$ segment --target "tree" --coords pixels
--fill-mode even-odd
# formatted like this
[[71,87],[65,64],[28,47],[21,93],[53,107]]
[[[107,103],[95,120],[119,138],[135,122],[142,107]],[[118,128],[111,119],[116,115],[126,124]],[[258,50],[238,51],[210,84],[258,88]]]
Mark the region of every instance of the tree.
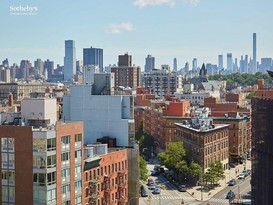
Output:
[[189,167],[189,173],[192,178],[199,179],[200,175],[201,177],[202,170],[201,166],[198,164],[192,161],[191,160]]
[[140,156],[139,157],[139,161],[140,175],[140,179],[146,181],[148,178],[148,173],[146,161]]
[[212,184],[217,184],[220,179],[224,179],[225,178],[223,164],[222,165],[221,161],[215,161],[215,162],[210,164],[208,169],[206,173],[205,172],[204,177],[205,181],[210,182]]
[[183,147],[183,143],[180,141],[176,142],[173,142],[168,145],[167,150],[166,152],[160,152],[158,156],[160,160],[169,170],[173,170],[178,171],[177,166],[177,164],[181,164],[181,161],[183,161],[186,153],[184,148]]

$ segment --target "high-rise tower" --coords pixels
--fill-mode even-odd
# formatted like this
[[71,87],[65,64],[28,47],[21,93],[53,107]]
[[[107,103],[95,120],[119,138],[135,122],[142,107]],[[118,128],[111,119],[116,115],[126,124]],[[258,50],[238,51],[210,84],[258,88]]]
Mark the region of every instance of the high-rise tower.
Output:
[[223,68],[223,55],[221,54],[222,55],[218,55],[218,70],[222,70]]
[[155,68],[155,58],[150,55],[149,54],[146,58],[145,63],[145,72],[149,72],[153,69]]
[[103,49],[99,48],[94,48],[90,47],[92,48],[84,48],[83,51],[83,66],[92,65],[97,65],[99,67],[99,71],[102,72],[103,72]]
[[232,53],[227,53],[227,70],[232,72],[233,70],[233,64]]
[[252,72],[254,75],[257,71],[257,67],[256,54],[256,48],[257,50],[256,43],[256,33],[253,33],[253,59]]
[[76,72],[76,54],[75,41],[73,40],[66,40],[65,43],[65,49],[64,66],[64,81],[68,81],[74,78],[73,77],[73,76]]
[[174,58],[173,63],[173,71],[176,72],[177,72],[177,60],[178,59]]

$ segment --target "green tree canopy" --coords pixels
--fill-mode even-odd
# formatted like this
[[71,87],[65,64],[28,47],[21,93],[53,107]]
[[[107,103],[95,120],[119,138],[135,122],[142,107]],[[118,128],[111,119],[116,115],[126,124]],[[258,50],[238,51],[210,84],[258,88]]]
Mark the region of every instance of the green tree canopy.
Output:
[[139,161],[140,175],[140,179],[146,181],[148,178],[148,173],[146,161],[140,156],[139,157]]
[[208,169],[206,173],[205,172],[204,177],[205,181],[210,182],[212,184],[217,184],[220,179],[224,179],[225,178],[223,165],[221,161],[215,161],[215,162],[210,164]]

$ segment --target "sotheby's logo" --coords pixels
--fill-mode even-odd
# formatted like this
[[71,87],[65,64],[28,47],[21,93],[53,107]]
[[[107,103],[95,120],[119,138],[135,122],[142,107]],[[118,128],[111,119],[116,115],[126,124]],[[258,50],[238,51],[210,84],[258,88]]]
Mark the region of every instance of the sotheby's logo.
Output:
[[38,13],[38,7],[34,6],[24,5],[26,6],[20,5],[15,5],[17,6],[11,5],[9,8],[11,16],[12,15],[37,15]]

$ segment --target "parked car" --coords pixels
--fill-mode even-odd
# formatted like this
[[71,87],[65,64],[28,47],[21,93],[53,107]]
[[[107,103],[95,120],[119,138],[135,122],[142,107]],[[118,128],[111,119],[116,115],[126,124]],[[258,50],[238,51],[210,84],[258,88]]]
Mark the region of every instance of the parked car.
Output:
[[246,170],[249,176],[251,173],[251,169],[247,168],[249,169],[246,169]]
[[157,188],[155,184],[150,184],[148,188],[151,190],[153,190]]
[[152,170],[151,172],[151,176],[156,176],[160,175],[160,172],[156,170]]
[[186,186],[184,185],[179,185],[178,188],[179,191],[182,192],[186,192]]
[[246,177],[245,172],[244,174],[243,172],[239,174],[238,179],[244,179]]
[[148,181],[148,185],[153,184],[155,184],[154,180],[151,178],[149,178]]
[[161,193],[161,189],[160,188],[156,188],[151,192],[154,194],[160,194]]
[[144,187],[142,187],[144,188],[140,190],[140,193],[141,197],[147,197],[148,195],[148,193]]
[[226,199],[233,199],[235,196],[234,192],[230,190],[227,194],[226,197]]
[[236,183],[235,179],[231,179],[228,183],[229,186],[234,186]]

